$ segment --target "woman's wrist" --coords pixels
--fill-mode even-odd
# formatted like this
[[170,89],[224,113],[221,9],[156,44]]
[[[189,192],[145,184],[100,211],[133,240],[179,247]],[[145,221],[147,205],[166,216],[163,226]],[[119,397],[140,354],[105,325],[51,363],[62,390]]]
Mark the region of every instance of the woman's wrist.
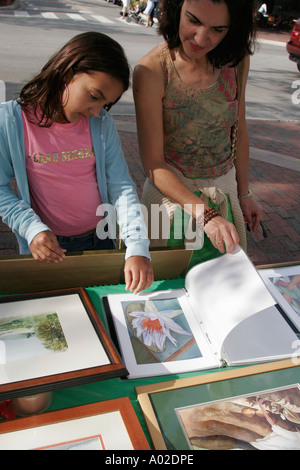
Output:
[[238,195],[238,199],[243,199],[252,197],[253,193],[252,194],[251,188],[250,190],[249,188],[247,193],[245,193]]
[[209,221],[218,216],[221,216],[221,214],[217,209],[213,208],[210,207],[210,208],[204,210],[203,214],[198,215],[198,216],[196,219],[196,224],[205,226]]

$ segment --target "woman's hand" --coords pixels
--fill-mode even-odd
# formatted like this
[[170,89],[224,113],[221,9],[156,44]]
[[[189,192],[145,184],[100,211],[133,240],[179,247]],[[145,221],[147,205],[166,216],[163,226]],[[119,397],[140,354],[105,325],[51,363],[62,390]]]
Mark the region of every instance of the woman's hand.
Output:
[[32,255],[35,260],[40,261],[52,262],[56,263],[64,259],[66,250],[63,250],[58,243],[56,236],[50,230],[38,233],[33,239],[29,246]]
[[240,199],[240,203],[241,209],[248,225],[251,230],[255,234],[256,231],[260,223],[262,216],[263,211],[261,206],[253,197],[250,197],[246,198]]
[[239,237],[235,227],[232,223],[220,216],[217,216],[212,219],[206,223],[204,230],[206,234],[209,238],[214,247],[218,249],[220,253],[224,253],[226,247],[226,252],[229,253],[233,252],[239,242]]
[[153,275],[153,271],[151,263],[149,259],[145,257],[141,256],[132,256],[126,260],[124,269],[126,289],[131,291],[135,294],[151,286],[154,278]]

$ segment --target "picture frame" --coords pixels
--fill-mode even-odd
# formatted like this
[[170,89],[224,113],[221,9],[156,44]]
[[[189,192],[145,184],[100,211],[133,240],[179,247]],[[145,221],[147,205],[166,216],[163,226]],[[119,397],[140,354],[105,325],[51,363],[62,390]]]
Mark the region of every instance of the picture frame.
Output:
[[149,445],[133,407],[128,396],[105,401],[55,411],[51,411],[38,415],[6,421],[0,424],[0,449],[11,450],[117,450],[150,450]]
[[[132,379],[182,373],[218,367],[220,363],[210,348],[209,342],[197,323],[186,298],[186,293],[184,289],[167,290],[141,293],[137,296],[129,293],[109,295],[101,299],[103,304],[111,335],[120,352],[129,373],[128,379]],[[151,326],[147,332],[142,332],[138,338],[137,332],[142,329],[135,326],[133,319],[144,321],[148,325],[148,320],[155,315],[159,319],[158,330]]]
[[234,252],[225,254],[220,258],[208,260],[193,267],[187,274],[180,289],[168,288],[165,284],[164,288],[143,292],[138,295],[123,292],[108,294],[102,300],[111,333],[129,372],[128,379],[193,372],[209,369],[247,365],[282,360],[293,357],[294,347],[299,340],[300,326],[300,314],[298,327],[292,323],[292,313],[279,305],[249,258],[241,248],[237,247]]
[[[235,401],[241,397],[246,398],[285,390],[290,387],[297,388],[297,396],[300,400],[300,372],[299,361],[295,359],[287,360],[223,371],[149,385],[136,387],[136,392],[155,450],[194,450],[197,446],[191,444],[187,430],[179,417],[179,412],[183,409],[197,407],[197,413],[200,413],[201,419],[195,418],[196,412],[192,410],[193,420],[197,419],[197,434],[201,434],[202,440],[198,441],[198,446],[202,448],[199,443],[206,449],[208,448],[216,450],[216,443],[217,439],[213,440],[214,432],[211,432],[211,424],[216,430],[216,411],[212,408],[215,403],[228,406],[228,401]],[[226,438],[222,440],[223,450],[225,445],[237,445],[227,441],[229,437],[232,442],[232,430],[224,430],[230,412],[223,407],[222,414],[222,431]],[[201,408],[204,405],[210,405],[209,423],[202,424],[200,420],[204,420]],[[253,442],[239,442],[236,447],[226,447],[230,448],[244,448],[251,447],[254,451]],[[228,426],[235,424],[235,430],[239,429],[236,423],[229,421]],[[273,428],[268,425],[268,438]],[[300,436],[299,431],[292,435]],[[300,439],[297,445],[300,450]],[[298,421],[300,417],[300,411],[297,416]],[[218,436],[222,434],[218,428]],[[249,412],[253,411],[249,405]],[[247,414],[248,409],[242,412]],[[205,443],[203,437],[207,438]]]
[[290,263],[273,265],[269,266],[268,265],[258,271],[268,289],[273,296],[282,308],[287,313],[290,320],[295,327],[300,330],[300,262],[292,262]]
[[128,373],[114,345],[104,327],[85,289],[80,287],[65,290],[49,291],[38,293],[4,297],[0,298],[0,400],[11,399],[101,380],[124,376]]

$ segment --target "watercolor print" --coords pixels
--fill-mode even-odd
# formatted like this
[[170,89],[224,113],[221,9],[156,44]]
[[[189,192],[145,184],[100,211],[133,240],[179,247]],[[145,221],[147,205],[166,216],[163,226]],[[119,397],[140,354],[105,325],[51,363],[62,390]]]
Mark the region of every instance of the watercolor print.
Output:
[[289,387],[256,393],[255,395],[244,396],[178,409],[176,412],[190,446],[193,450],[201,450],[205,449],[214,450],[300,450],[300,389],[298,384]]
[[51,446],[43,447],[35,450],[105,450],[102,434],[99,435],[71,441]]
[[146,364],[171,361],[191,359],[202,356],[188,323],[179,303],[177,298],[161,299],[153,301],[147,300],[142,300],[138,302],[127,301],[121,303],[126,318],[127,326],[133,350],[137,364]]
[[53,353],[66,351],[68,348],[64,333],[60,323],[58,315],[54,312],[30,315],[22,314],[12,314],[8,317],[4,317],[0,318],[0,364],[4,364],[22,359],[31,358]]
[[279,292],[290,305],[297,314],[300,315],[300,274],[296,275],[292,275],[283,277],[270,278],[270,280]]

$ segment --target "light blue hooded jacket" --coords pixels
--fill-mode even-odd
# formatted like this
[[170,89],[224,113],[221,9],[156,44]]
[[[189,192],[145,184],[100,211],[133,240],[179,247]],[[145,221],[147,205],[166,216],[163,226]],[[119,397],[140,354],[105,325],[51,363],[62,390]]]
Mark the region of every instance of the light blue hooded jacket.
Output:
[[[112,118],[103,108],[98,117],[90,117],[90,127],[94,151],[96,159],[96,169],[98,185],[102,204],[104,208],[114,206],[116,210],[116,217],[121,230],[120,235],[126,246],[125,260],[131,256],[144,256],[150,258],[149,251],[149,240],[135,186],[129,174],[127,164],[124,157],[119,136]],[[31,207],[30,196],[25,163],[25,153],[23,123],[21,107],[17,101],[10,101],[0,104],[0,215],[4,223],[8,225],[16,235],[19,245],[20,254],[30,254],[29,246],[33,238],[41,231],[50,230],[48,226],[44,224]],[[14,177],[16,181],[18,195],[16,195],[10,183]]]

